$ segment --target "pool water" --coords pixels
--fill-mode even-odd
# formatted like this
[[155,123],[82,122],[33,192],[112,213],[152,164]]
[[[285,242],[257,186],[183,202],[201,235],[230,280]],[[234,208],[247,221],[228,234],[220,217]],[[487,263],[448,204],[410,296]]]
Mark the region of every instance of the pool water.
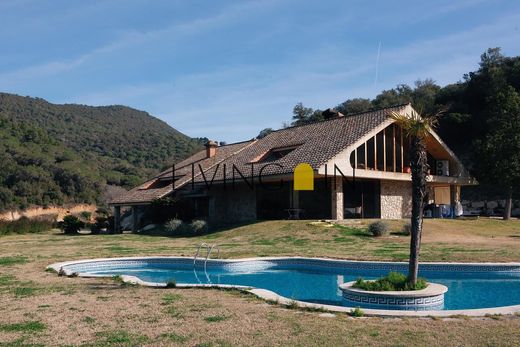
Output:
[[[337,266],[333,267],[278,263],[274,261],[249,261],[237,264],[209,262],[206,271],[201,261],[194,269],[193,263],[185,261],[180,263],[160,264],[149,263],[140,265],[135,263],[99,266],[90,268],[78,268],[78,272],[91,274],[112,276],[117,275],[132,275],[148,282],[166,283],[173,280],[177,283],[202,284],[221,284],[240,285],[266,289],[288,298],[307,302],[343,306],[349,306],[342,297],[342,293],[338,286],[343,283],[355,280],[360,277],[374,279],[387,274],[389,269],[352,269],[352,266],[344,268]],[[448,287],[448,291],[445,295],[444,310],[463,309],[487,308],[520,304],[520,271],[437,271],[420,269],[420,276],[432,282],[442,284]],[[399,270],[406,273],[406,267],[403,263]]]

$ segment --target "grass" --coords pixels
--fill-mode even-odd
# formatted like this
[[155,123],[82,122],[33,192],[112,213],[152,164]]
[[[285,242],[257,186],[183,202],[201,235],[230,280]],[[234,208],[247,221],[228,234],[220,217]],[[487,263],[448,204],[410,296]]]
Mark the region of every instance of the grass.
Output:
[[23,256],[8,256],[6,257],[0,257],[0,266],[10,266],[19,264],[23,264],[27,262],[27,258]]
[[32,287],[17,287],[13,289],[13,294],[18,298],[23,298],[35,295],[35,294],[38,290],[38,288]]
[[96,342],[93,346],[109,346],[128,347],[139,346],[147,342],[148,342],[149,338],[147,336],[139,334],[133,334],[127,331],[123,330],[119,330],[115,331],[108,331],[102,332],[97,334],[101,339]]
[[221,322],[227,319],[228,319],[228,317],[221,315],[215,315],[217,316],[213,316],[205,317],[204,319],[205,321],[210,323]]
[[165,333],[160,336],[161,338],[170,342],[183,344],[187,342],[189,339],[189,337],[187,336],[180,335],[176,333],[171,332],[169,333]]
[[162,304],[165,305],[169,305],[181,299],[181,295],[177,294],[167,294],[162,297]]
[[[389,221],[390,234],[376,239],[367,232],[368,220],[331,227],[324,223],[315,224],[308,221],[270,221],[224,229],[210,234],[192,237],[170,237],[158,235],[124,234],[68,237],[54,231],[31,234],[0,236],[0,281],[0,346],[139,346],[174,345],[241,346],[252,345],[275,346],[311,345],[334,346],[338,345],[391,346],[424,345],[438,346],[515,345],[520,339],[520,316],[492,316],[480,320],[461,316],[448,319],[410,319],[352,318],[363,313],[337,314],[332,317],[322,317],[321,310],[286,309],[283,305],[271,305],[252,296],[235,291],[199,289],[159,289],[136,286],[123,286],[111,279],[58,277],[55,273],[45,272],[45,267],[51,263],[68,260],[119,256],[180,255],[192,257],[198,244],[205,242],[220,244],[222,258],[261,256],[320,256],[364,260],[407,260],[409,237],[399,234],[405,221]],[[520,261],[520,221],[476,220],[426,220],[421,255],[422,261]]]
[[46,325],[38,321],[28,321],[28,322],[8,324],[0,324],[0,331],[11,332],[37,332],[42,331],[46,329]]
[[170,316],[170,317],[179,319],[183,318],[183,314],[181,313],[177,307],[171,306],[169,306],[163,311]]
[[16,279],[14,276],[10,275],[6,275],[0,274],[0,286],[6,286],[10,285],[14,283]]
[[351,310],[349,313],[350,316],[355,317],[362,317],[364,316],[364,312],[361,308],[357,307],[356,308]]

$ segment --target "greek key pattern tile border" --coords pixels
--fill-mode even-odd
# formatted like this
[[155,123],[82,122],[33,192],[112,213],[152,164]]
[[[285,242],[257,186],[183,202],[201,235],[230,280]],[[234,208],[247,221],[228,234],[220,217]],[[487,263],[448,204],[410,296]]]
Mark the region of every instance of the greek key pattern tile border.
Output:
[[444,303],[444,295],[428,296],[430,297],[410,298],[388,297],[369,294],[366,295],[362,294],[355,294],[344,292],[342,297],[349,302],[361,304],[375,305],[388,306],[404,306],[423,307],[442,306]]

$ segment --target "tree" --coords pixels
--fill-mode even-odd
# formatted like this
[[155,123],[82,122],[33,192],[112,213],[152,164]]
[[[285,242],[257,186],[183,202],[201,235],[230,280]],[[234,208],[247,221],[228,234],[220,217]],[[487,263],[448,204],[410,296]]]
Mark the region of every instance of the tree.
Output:
[[426,138],[437,123],[437,115],[426,117],[421,117],[418,113],[414,112],[410,114],[401,114],[394,112],[389,116],[403,129],[405,134],[410,140],[410,154],[412,181],[412,205],[411,228],[410,255],[408,277],[409,282],[414,288],[417,283],[419,255],[422,231],[424,203],[424,198],[426,194],[426,178],[429,167],[427,163]]
[[436,84],[432,79],[427,79],[423,80],[417,80],[415,83],[415,88],[412,94],[412,101],[414,108],[418,110],[421,114],[433,114],[438,111],[439,107],[436,103],[436,97],[440,91],[441,87]]
[[413,89],[409,86],[405,84],[399,84],[396,88],[382,91],[372,102],[375,108],[382,108],[389,107],[401,104],[409,103],[413,101]]
[[479,70],[469,73],[465,78],[466,88],[461,95],[462,103],[467,106],[462,111],[470,115],[463,124],[467,140],[465,147],[470,149],[469,154],[470,167],[481,185],[480,190],[489,191],[489,195],[505,197],[506,201],[503,217],[507,220],[510,216],[511,204],[513,193],[518,190],[518,160],[517,156],[520,131],[518,113],[518,96],[520,92],[520,57],[506,57],[502,55],[499,48],[491,48],[481,55]]
[[520,188],[520,93],[515,90],[512,86],[506,86],[489,99],[490,104],[488,116],[486,124],[487,133],[482,139],[478,139],[475,143],[476,154],[479,159],[475,165],[480,179],[490,184],[498,185],[504,193],[506,198],[506,205],[504,210],[503,219],[508,220],[511,216],[513,190]]
[[302,125],[307,124],[318,121],[323,120],[322,111],[320,110],[315,110],[311,108],[306,107],[300,102],[294,106],[293,111],[293,115],[292,119],[293,119],[292,125]]
[[342,103],[338,105],[335,109],[343,114],[347,116],[368,111],[372,109],[372,103],[370,99],[362,98],[356,98],[352,99],[349,99]]
[[84,223],[77,217],[72,215],[68,215],[63,218],[63,221],[58,223],[60,228],[62,229],[65,234],[77,234],[82,227],[84,227]]
[[275,131],[271,128],[266,128],[262,130],[261,130],[257,136],[258,139],[260,139]]
[[304,124],[308,123],[310,117],[314,111],[312,108],[305,107],[300,101],[299,103],[298,103],[294,106],[293,111],[293,125],[297,125]]

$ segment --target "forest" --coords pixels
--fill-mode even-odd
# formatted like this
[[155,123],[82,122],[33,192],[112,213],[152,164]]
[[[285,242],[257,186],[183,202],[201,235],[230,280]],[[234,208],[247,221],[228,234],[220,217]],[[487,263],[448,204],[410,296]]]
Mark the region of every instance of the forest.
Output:
[[162,169],[202,148],[205,139],[193,139],[177,131],[164,122],[144,112],[123,106],[94,107],[81,105],[57,105],[49,103],[42,99],[0,93],[0,210],[19,208],[23,209],[33,205],[60,205],[66,203],[103,203],[103,195],[109,187],[131,188]]

